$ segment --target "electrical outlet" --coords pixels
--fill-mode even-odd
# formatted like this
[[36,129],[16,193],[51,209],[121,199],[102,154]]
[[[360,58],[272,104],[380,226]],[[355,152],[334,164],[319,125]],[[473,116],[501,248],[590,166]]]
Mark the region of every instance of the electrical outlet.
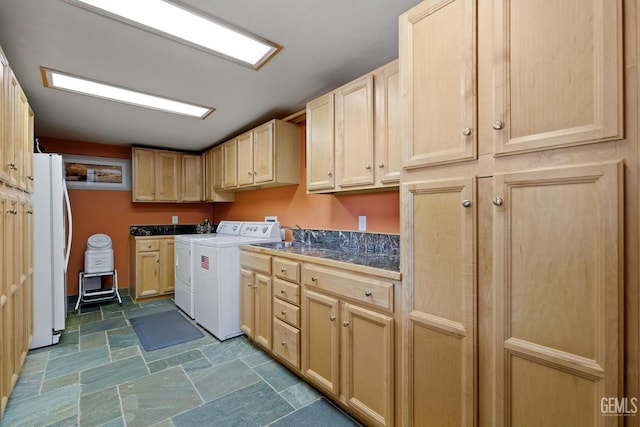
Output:
[[178,224],[178,216],[172,216],[172,224]]
[[358,230],[361,231],[366,231],[367,221],[367,217],[365,216],[359,216],[358,219]]

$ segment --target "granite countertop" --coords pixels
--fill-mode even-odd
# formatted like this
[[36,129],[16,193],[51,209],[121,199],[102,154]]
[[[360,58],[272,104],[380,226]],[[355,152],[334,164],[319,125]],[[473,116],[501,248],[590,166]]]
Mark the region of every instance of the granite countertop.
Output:
[[[194,234],[203,234],[198,231],[199,224],[167,224],[163,225],[130,225],[130,236],[156,236],[171,235]],[[215,232],[216,225],[212,225],[212,232]]]
[[401,280],[400,265],[399,236],[392,234],[369,233],[363,232],[320,230],[296,230],[293,242],[254,244],[246,246],[258,249],[262,252],[274,254],[281,253],[303,261],[316,262],[370,274],[379,275],[395,280]]

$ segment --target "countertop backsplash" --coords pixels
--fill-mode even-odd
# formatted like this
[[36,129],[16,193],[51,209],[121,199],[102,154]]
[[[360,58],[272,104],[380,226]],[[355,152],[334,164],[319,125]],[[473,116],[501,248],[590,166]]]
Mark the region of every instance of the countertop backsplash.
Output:
[[296,230],[293,234],[293,240],[310,244],[320,244],[329,247],[339,248],[344,250],[357,251],[372,253],[380,253],[390,255],[399,255],[400,251],[400,243],[399,234],[392,234],[335,230],[311,229],[306,229],[302,230]]

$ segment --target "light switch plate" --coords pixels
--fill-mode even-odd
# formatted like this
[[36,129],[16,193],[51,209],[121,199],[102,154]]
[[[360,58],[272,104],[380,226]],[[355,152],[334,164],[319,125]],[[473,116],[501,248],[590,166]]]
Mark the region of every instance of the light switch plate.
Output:
[[178,216],[172,216],[172,224],[178,224]]

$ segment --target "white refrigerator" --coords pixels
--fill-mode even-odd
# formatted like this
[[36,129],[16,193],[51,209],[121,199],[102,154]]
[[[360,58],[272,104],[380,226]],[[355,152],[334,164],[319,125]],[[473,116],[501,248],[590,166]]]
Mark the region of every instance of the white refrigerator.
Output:
[[64,178],[63,160],[61,155],[36,153],[34,157],[34,190],[32,198],[34,217],[34,289],[33,297],[34,303],[34,334],[30,349],[57,344],[64,329],[67,304],[67,289],[66,276],[72,237],[72,221],[69,198]]

